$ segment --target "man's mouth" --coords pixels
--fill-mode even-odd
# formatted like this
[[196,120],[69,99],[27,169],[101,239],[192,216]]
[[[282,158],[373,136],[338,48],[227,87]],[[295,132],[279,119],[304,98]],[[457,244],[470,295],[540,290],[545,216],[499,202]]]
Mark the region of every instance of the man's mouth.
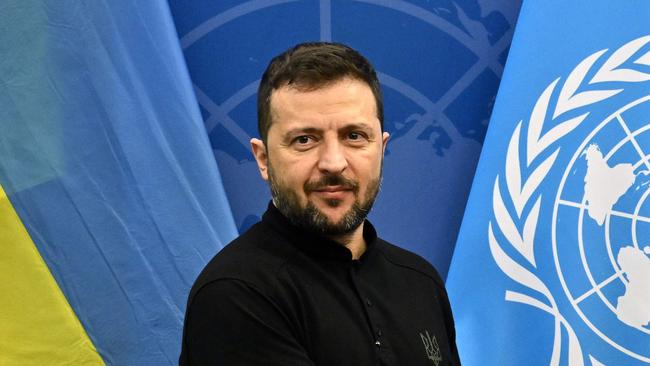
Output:
[[338,185],[340,186],[328,186],[315,189],[313,190],[317,192],[328,193],[338,192],[345,191],[352,191],[351,187],[344,186]]
[[317,196],[327,200],[342,200],[347,195],[352,192],[353,192],[353,188],[345,186],[339,185],[337,186],[330,186],[320,187],[312,190],[311,192]]
[[342,201],[351,194],[355,194],[358,189],[358,185],[355,181],[336,175],[332,176],[326,176],[319,180],[307,183],[304,188],[307,194],[311,194],[322,199],[334,202],[335,201]]

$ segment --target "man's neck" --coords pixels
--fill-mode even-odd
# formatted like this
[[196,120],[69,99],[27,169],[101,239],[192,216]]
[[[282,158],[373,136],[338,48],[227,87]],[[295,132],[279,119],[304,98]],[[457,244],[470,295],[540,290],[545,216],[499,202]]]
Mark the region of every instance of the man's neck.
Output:
[[329,239],[341,244],[350,250],[352,254],[352,258],[355,260],[360,258],[366,250],[367,246],[365,240],[363,236],[363,232],[364,222],[352,232],[347,234],[340,235],[334,236],[329,236]]

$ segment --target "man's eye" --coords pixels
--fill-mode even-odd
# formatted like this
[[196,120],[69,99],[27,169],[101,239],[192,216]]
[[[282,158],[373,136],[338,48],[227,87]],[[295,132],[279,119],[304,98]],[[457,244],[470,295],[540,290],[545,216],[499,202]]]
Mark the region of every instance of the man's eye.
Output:
[[306,144],[310,142],[310,137],[305,135],[306,136],[301,136],[297,137],[294,141],[299,144]]
[[347,134],[347,138],[352,141],[358,141],[366,139],[366,135],[362,133],[358,132],[350,132]]

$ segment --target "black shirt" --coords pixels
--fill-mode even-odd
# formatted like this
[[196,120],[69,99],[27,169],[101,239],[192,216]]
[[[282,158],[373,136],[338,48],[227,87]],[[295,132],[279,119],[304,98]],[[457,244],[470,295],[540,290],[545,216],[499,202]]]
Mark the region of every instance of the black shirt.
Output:
[[372,225],[366,220],[363,235],[368,247],[359,260],[353,260],[350,251],[342,245],[293,226],[271,203],[262,220],[219,252],[200,274],[190,293],[184,327],[180,365],[258,365],[305,366],[368,365],[425,366],[460,365],[455,342],[454,324],[444,285],[434,268],[422,258],[379,239]]

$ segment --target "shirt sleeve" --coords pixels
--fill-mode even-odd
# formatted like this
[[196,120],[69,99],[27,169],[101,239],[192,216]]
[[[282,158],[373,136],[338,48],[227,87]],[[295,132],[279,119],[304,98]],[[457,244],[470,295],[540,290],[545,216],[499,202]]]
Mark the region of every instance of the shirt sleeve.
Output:
[[183,346],[180,362],[182,366],[195,365],[246,366],[268,365],[299,366],[314,366],[305,350],[294,335],[287,319],[273,302],[252,286],[239,280],[226,279],[211,282],[199,290],[188,305],[185,322]]

